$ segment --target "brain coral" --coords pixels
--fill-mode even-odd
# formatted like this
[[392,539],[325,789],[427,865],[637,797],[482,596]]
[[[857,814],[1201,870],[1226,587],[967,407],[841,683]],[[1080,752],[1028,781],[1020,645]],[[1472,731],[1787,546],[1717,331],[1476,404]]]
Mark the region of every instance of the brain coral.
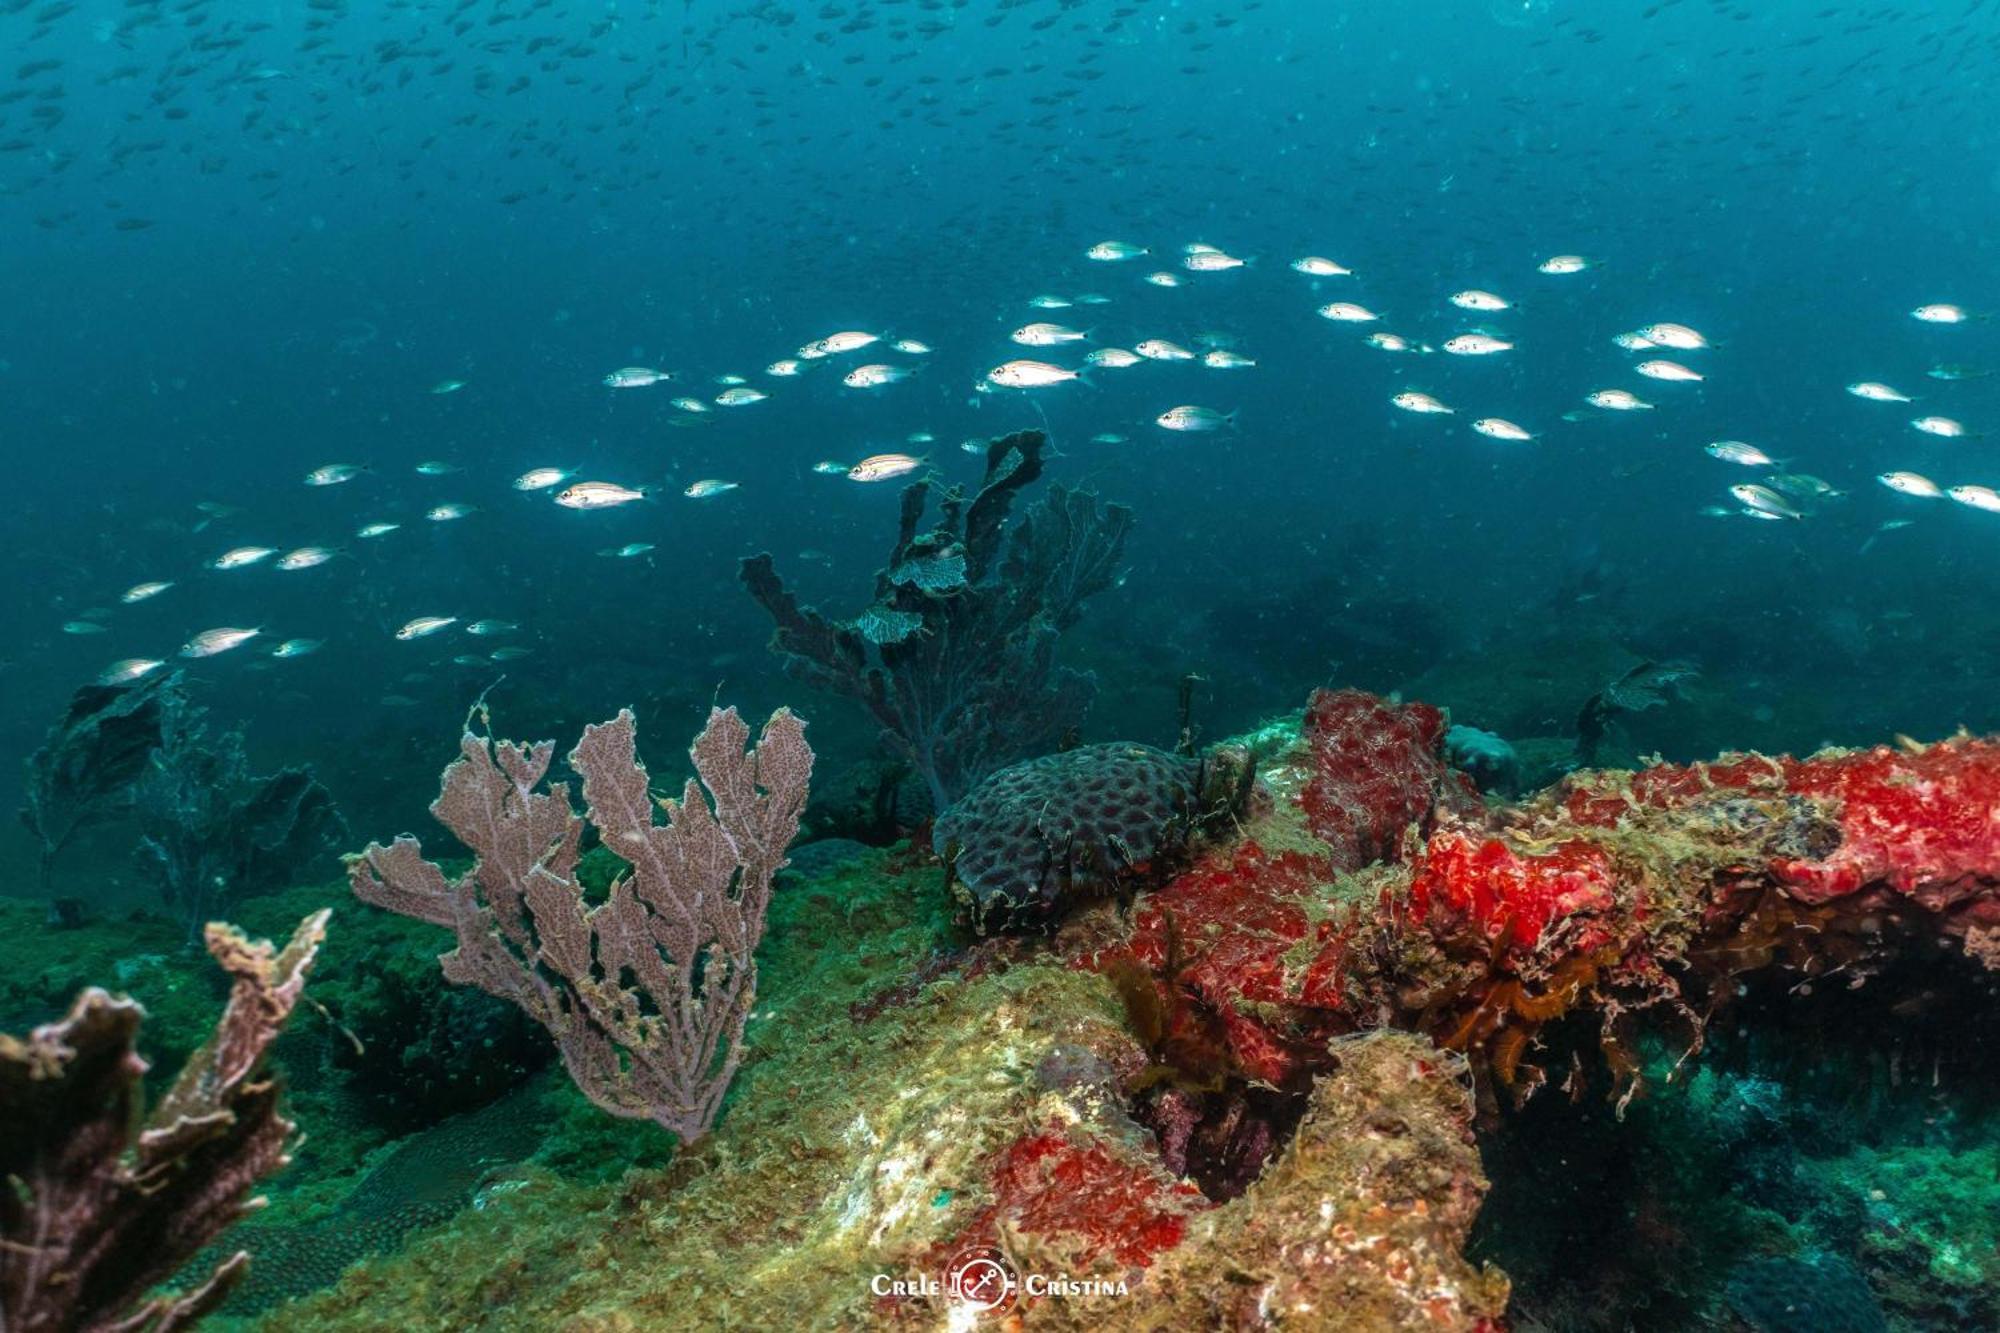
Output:
[[1122,874],[1179,845],[1198,795],[1201,761],[1140,744],[1107,742],[1022,762],[994,773],[948,809],[936,822],[932,846],[942,855],[957,847],[953,884],[980,931],[1003,924],[1017,926],[1048,920],[1074,888],[1109,888]]

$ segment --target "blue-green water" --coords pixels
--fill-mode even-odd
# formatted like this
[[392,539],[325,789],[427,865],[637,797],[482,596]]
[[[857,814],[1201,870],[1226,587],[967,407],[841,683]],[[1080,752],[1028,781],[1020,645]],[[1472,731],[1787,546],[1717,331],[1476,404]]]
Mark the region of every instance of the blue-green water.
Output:
[[[125,661],[181,670],[215,725],[243,729],[254,768],[311,764],[360,838],[419,827],[468,704],[486,689],[502,732],[563,738],[629,704],[666,756],[720,698],[758,716],[784,702],[809,715],[824,775],[880,753],[861,712],[785,678],[737,564],[759,550],[830,616],[856,616],[891,545],[903,476],[856,481],[842,467],[900,453],[944,484],[977,484],[987,438],[1033,426],[1052,437],[1048,475],[1136,511],[1120,574],[1062,641],[1063,660],[1099,678],[1083,737],[1172,741],[1177,682],[1199,672],[1195,717],[1207,735],[1244,729],[1328,682],[1424,696],[1515,742],[1568,740],[1588,696],[1643,659],[1685,661],[1699,673],[1672,704],[1627,717],[1606,760],[1857,744],[1999,725],[2000,453],[2000,4],[1944,3],[1211,0],[673,0],[611,4],[8,0],[0,17],[0,439],[6,442],[0,753],[25,758],[75,689]],[[94,907],[146,900],[125,841],[73,846],[66,894]],[[1081,369],[1090,353],[1156,339],[1189,352],[1019,390],[992,374],[1016,358]],[[13,893],[34,893],[35,843],[11,824],[0,845]],[[602,510],[564,506],[557,493],[596,480],[646,493]],[[258,631],[229,650],[189,657],[182,646],[218,627]],[[1227,416],[1217,430],[1169,430],[1160,417],[1187,405]],[[1040,321],[1088,336],[1042,347],[1009,336]],[[843,330],[875,341],[819,358],[801,350]],[[626,367],[672,372],[657,385],[608,385]],[[1716,457],[1731,440],[1770,463]]]

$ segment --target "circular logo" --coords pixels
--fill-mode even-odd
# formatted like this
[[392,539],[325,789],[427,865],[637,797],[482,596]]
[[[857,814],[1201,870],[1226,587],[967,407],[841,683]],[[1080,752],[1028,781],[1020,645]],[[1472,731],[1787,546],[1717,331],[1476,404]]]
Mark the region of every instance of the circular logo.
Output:
[[1011,1263],[999,1249],[989,1246],[979,1246],[960,1251],[943,1268],[948,1299],[980,1312],[1002,1311],[1011,1305],[1019,1291],[1019,1279]]

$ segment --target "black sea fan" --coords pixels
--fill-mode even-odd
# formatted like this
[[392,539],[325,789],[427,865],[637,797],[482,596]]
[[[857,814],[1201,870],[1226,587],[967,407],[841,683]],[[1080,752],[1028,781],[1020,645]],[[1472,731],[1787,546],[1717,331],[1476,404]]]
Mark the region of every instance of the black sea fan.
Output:
[[136,858],[197,939],[204,921],[228,912],[243,898],[286,887],[317,858],[343,842],[347,829],[330,793],[307,768],[288,768],[268,777],[251,774],[239,733],[227,731],[211,739],[191,709],[178,717],[152,753],[136,785],[134,802],[143,832]]
[[26,762],[26,802],[19,814],[40,845],[38,877],[43,891],[48,889],[53,860],[81,830],[121,815],[130,805],[134,783],[145,773],[150,755],[188,707],[179,672],[127,685],[87,685],[76,691],[61,720],[52,728],[45,743]]
[[1101,503],[1094,494],[1055,486],[1009,529],[1006,523],[1017,493],[1042,474],[1046,435],[1026,430],[991,442],[981,488],[969,497],[956,487],[941,496],[939,525],[920,532],[931,488],[924,480],[903,492],[897,540],[875,582],[872,602],[846,622],[799,604],[765,553],[742,562],[741,581],[777,624],[772,644],[795,678],[859,700],[878,721],[889,744],[922,775],[940,812],[986,776],[1017,760],[1046,751],[1080,722],[1096,689],[1091,676],[1055,664],[1058,638],[1075,623],[1087,598],[1111,584],[1118,571],[1133,515],[1125,506]]

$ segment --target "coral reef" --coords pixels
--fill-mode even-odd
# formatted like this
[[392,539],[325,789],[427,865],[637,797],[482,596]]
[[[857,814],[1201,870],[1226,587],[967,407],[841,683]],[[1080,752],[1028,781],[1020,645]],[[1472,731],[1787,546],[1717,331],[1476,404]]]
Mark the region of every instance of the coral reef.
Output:
[[330,793],[307,768],[288,768],[266,778],[251,775],[237,731],[209,737],[198,709],[185,705],[172,710],[132,787],[132,802],[142,834],[136,854],[143,871],[158,884],[165,899],[181,916],[192,939],[213,916],[234,915],[242,899],[296,883],[306,869],[345,839],[347,829]]
[[[1350,692],[1320,692],[1262,779],[1272,798],[1133,903],[1062,901],[1047,939],[966,939],[951,930],[931,859],[912,849],[853,851],[773,896],[771,945],[731,1116],[666,1167],[593,1184],[532,1167],[400,1254],[367,1261],[269,1326],[343,1328],[475,1322],[496,1307],[527,1327],[938,1327],[953,1265],[1014,1272],[1010,1320],[1025,1328],[1341,1327],[1499,1330],[1508,1280],[1466,1256],[1486,1182],[1470,1129],[1546,1125],[1549,1136],[1496,1159],[1530,1158],[1623,1223],[1638,1252],[1622,1286],[1547,1296],[1522,1316],[1611,1329],[1652,1293],[1662,1324],[1783,1318],[1803,1266],[1859,1272],[1829,1317],[1981,1318],[1985,1195],[1950,1170],[1982,1161],[1961,1144],[1879,1150],[1855,1139],[1851,1114],[1785,1105],[1768,1079],[1689,1075],[1697,1042],[1737,1048],[1753,1002],[1898,1006],[1897,969],[1952,967],[1977,978],[2000,890],[2000,745],[1963,737],[1934,745],[1579,773],[1526,802],[1488,805],[1445,760],[1443,715]],[[1580,1104],[1535,1096],[1546,1065]],[[1547,1191],[1523,1206],[1555,1231]],[[1658,1135],[1658,1152],[1634,1152],[1637,1133]],[[1796,1126],[1819,1126],[1808,1156]]]
[[1243,803],[1252,771],[1244,756],[1225,756],[1222,764],[1123,742],[1085,746],[1013,765],[992,774],[939,816],[933,828],[933,846],[950,867],[953,887],[978,931],[1045,922],[1076,902],[1079,891],[1110,887],[1149,867],[1158,858],[1184,850],[1197,829]]
[[244,1276],[250,1255],[239,1249],[188,1292],[150,1295],[205,1244],[256,1205],[247,1196],[260,1179],[285,1164],[294,1126],[278,1110],[279,1086],[265,1075],[265,1058],[301,995],[330,914],[323,910],[302,920],[282,952],[218,923],[207,927],[208,950],[234,980],[228,1004],[212,1035],[133,1134],[145,1064],[134,1048],[143,1011],[95,987],[81,993],[61,1021],[36,1028],[25,1041],[0,1033],[0,1170],[10,1187],[0,1193],[0,1326],[26,1333],[87,1327],[168,1330],[187,1327],[215,1308]]
[[[1372,1328],[1496,1330],[1506,1281],[1457,1257],[1483,1184],[1468,1130],[1473,1108],[1459,1061],[1411,1035],[1383,1034],[1330,1051],[1304,1128],[1250,1193],[1219,1208],[1162,1167],[1148,1133],[1123,1113],[1123,1085],[1149,1064],[1107,979],[1009,939],[982,942],[954,968],[931,965],[953,937],[928,864],[875,851],[828,880],[774,899],[770,974],[733,1114],[664,1172],[635,1173],[614,1186],[576,1186],[533,1171],[394,1258],[363,1263],[333,1289],[274,1314],[265,1327],[338,1330],[476,1322],[501,1308],[517,1326],[621,1329],[938,1327],[945,1315],[935,1297],[895,1294],[893,1282],[919,1283],[964,1250],[997,1249],[1021,1282],[1017,1312],[1029,1328],[1137,1330],[1210,1327],[1221,1317],[1256,1327],[1261,1296],[1290,1323],[1312,1327],[1312,1310],[1351,1309]],[[896,997],[880,996],[883,974],[925,977]],[[1026,1282],[1069,1284],[1051,1296]]]
[[649,1119],[690,1141],[711,1128],[740,1060],[742,1035],[755,995],[755,951],[761,939],[772,884],[805,804],[813,757],[800,720],[784,709],[769,719],[754,750],[744,750],[750,731],[733,710],[715,709],[689,752],[701,781],[688,780],[681,801],[662,801],[669,822],[655,825],[647,772],[636,757],[633,714],[587,728],[568,761],[579,774],[591,823],[630,870],[612,882],[602,904],[588,908],[576,874],[584,822],[569,805],[567,783],[537,792],[554,755],[551,741],[527,747],[467,731],[431,812],[478,855],[473,867],[452,883],[408,835],[350,858],[351,885],[363,901],[455,931],[458,947],[440,959],[446,978],[514,1002],[553,1035],[567,1071],[590,1099],[614,1115]]
[[1629,1097],[1637,1070],[1628,1052],[1635,1015],[1650,1008],[1675,1015],[1691,1048],[1735,976],[1777,963],[1805,978],[1836,972],[1853,985],[1903,950],[1912,931],[1962,940],[2000,915],[2000,745],[1964,738],[1920,749],[1829,752],[1804,760],[1738,756],[1711,764],[1578,774],[1521,806],[1487,810],[1440,760],[1441,718],[1417,704],[1394,710],[1360,695],[1319,693],[1307,709],[1303,748],[1268,783],[1296,791],[1305,827],[1254,828],[1244,844],[1208,855],[1142,905],[1126,950],[1157,973],[1178,940],[1177,984],[1224,1039],[1235,1067],[1278,1085],[1299,1076],[1324,1038],[1390,1019],[1469,1052],[1486,1083],[1525,1096],[1543,1077],[1525,1058],[1543,1026],[1577,1009],[1599,1016],[1601,1047]]
[[1006,520],[1018,494],[1042,474],[1046,436],[1027,430],[991,442],[981,488],[969,499],[956,488],[943,495],[939,527],[919,533],[932,483],[920,480],[903,491],[898,535],[885,568],[877,573],[872,604],[849,622],[835,621],[797,602],[766,553],[742,561],[741,582],[777,624],[772,643],[794,678],[861,702],[881,727],[885,742],[923,776],[935,811],[943,811],[992,771],[1049,748],[1081,722],[1096,688],[1089,676],[1055,665],[1056,643],[1080,616],[1083,603],[1115,578],[1132,515],[1123,505],[1101,505],[1093,494],[1056,486],[1009,531]]

